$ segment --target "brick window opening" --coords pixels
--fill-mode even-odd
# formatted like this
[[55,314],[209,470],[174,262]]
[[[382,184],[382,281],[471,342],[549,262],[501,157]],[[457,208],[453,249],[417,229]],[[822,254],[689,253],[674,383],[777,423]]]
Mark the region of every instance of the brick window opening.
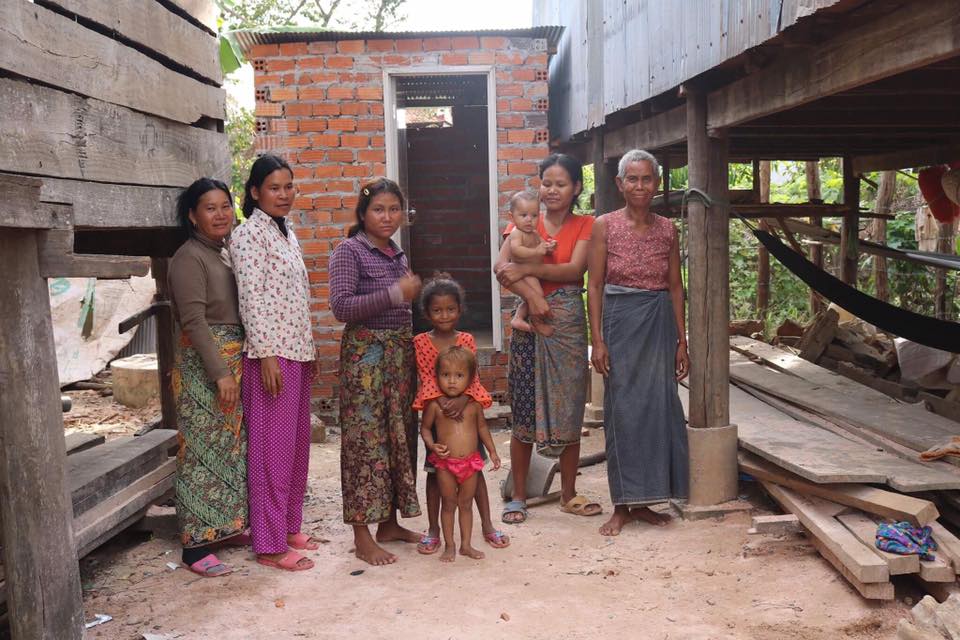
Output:
[[535,132],[535,136],[534,141],[538,143],[543,143],[549,141],[549,136],[547,130],[539,130]]
[[255,89],[255,101],[268,101],[268,93],[266,89]]
[[535,105],[536,110],[541,111],[548,111],[548,98],[540,98],[536,100]]
[[252,64],[255,71],[259,71],[264,72],[267,70],[267,64],[266,60],[262,59],[255,59]]
[[258,133],[266,133],[268,129],[268,125],[267,120],[263,119],[257,119],[255,123],[256,131]]
[[535,73],[535,79],[538,81],[548,81],[548,70],[537,70]]

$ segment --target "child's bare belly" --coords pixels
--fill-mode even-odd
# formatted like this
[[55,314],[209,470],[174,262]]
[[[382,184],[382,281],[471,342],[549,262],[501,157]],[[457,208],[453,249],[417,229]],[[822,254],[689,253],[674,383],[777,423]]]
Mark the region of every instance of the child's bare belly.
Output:
[[440,443],[448,447],[449,456],[454,457],[461,458],[465,457],[478,450],[478,437],[475,429],[471,429],[460,423],[450,420],[451,424],[442,424],[438,425],[438,438]]

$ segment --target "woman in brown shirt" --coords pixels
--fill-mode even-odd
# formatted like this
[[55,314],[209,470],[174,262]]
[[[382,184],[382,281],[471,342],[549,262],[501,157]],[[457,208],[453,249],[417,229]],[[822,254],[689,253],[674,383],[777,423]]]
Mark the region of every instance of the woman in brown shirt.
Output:
[[173,374],[173,386],[177,401],[179,433],[178,467],[175,485],[184,564],[193,571],[208,578],[226,575],[232,571],[213,554],[209,545],[232,538],[232,543],[245,543],[239,536],[247,526],[246,439],[240,397],[241,354],[244,336],[239,314],[237,286],[224,244],[235,222],[232,200],[226,185],[219,181],[203,177],[186,189],[178,199],[177,214],[187,239],[170,261],[168,277],[175,317],[182,331]]

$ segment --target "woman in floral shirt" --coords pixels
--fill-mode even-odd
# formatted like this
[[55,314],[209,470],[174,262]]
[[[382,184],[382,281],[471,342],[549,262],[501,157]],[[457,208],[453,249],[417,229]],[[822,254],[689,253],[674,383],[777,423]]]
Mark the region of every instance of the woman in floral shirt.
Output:
[[230,254],[237,280],[240,312],[246,334],[242,382],[242,398],[248,433],[248,473],[249,513],[253,549],[260,564],[290,571],[311,569],[313,562],[296,551],[318,549],[318,541],[301,532],[303,500],[306,488],[310,442],[310,391],[316,361],[309,310],[309,282],[299,245],[287,219],[295,196],[292,171],[284,160],[267,154],[254,163],[246,183],[243,210],[247,220],[232,235]]

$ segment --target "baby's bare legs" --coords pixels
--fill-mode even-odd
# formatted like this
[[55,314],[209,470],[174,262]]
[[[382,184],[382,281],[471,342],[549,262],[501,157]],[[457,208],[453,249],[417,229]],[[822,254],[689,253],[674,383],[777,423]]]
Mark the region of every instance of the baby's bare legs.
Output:
[[454,519],[458,504],[458,486],[454,475],[445,469],[437,469],[436,474],[441,496],[440,522],[444,543],[444,550],[440,557],[440,562],[454,562],[456,553],[456,547],[454,539]]
[[458,500],[459,520],[461,539],[460,554],[475,559],[484,559],[484,554],[471,546],[473,512],[472,507],[477,486],[478,474],[474,473],[459,486]]
[[[518,310],[518,316],[522,313],[523,319],[527,321],[534,331],[545,337],[551,336],[554,332],[554,327],[548,323],[541,317],[529,315],[526,301],[523,302]],[[543,298],[543,291],[541,285],[538,279],[532,276],[526,276],[523,280],[530,288],[534,295]]]

